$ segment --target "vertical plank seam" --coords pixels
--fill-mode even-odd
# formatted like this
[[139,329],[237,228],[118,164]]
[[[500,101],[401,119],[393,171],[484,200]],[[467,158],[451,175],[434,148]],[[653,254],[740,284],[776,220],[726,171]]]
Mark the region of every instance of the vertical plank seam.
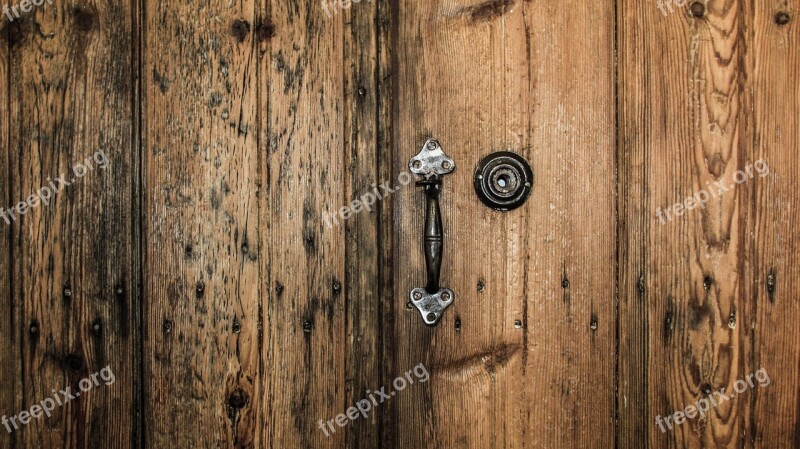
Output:
[[[16,335],[14,323],[15,313],[15,297],[14,280],[15,262],[13,240],[13,233],[14,227],[9,225],[6,234],[8,249],[8,264],[7,268],[8,278],[9,297],[11,298],[10,329],[12,333],[12,342],[14,341],[13,336]],[[7,88],[6,99],[6,111],[11,112],[11,64],[12,60],[10,39],[6,38],[4,44],[6,47],[6,84]],[[11,135],[10,124],[11,126],[10,114],[5,114],[6,144],[6,149],[7,153],[6,162],[6,179],[10,181],[12,172],[11,165]],[[8,182],[7,187],[7,197],[6,204],[12,204],[13,198],[12,192],[13,188],[13,182]],[[20,361],[20,388],[23,388],[22,393],[24,398],[24,370],[23,363]],[[17,445],[16,434],[12,432],[11,439],[11,447],[16,449]],[[20,357],[22,356],[23,346],[22,338],[19,342]],[[5,29],[5,33],[10,37],[10,21]],[[14,395],[14,402],[16,402],[16,395]],[[20,316],[20,322],[22,322],[22,316]]]
[[265,277],[263,258],[267,252],[263,246],[264,238],[262,226],[262,203],[264,199],[262,175],[264,175],[263,164],[267,157],[261,150],[264,140],[261,134],[269,131],[263,129],[262,102],[262,58],[265,54],[261,52],[261,30],[272,22],[268,19],[266,7],[260,2],[255,2],[253,13],[255,35],[253,37],[253,45],[252,54],[255,65],[255,83],[256,159],[256,233],[258,257],[258,286],[256,290],[258,295],[258,306],[256,310],[256,340],[257,356],[253,395],[256,399],[253,414],[255,446],[263,445],[265,432],[260,420],[261,414],[265,412],[266,407],[262,407],[265,387],[264,380],[263,340],[264,312],[263,305],[265,295],[269,295],[269,287],[272,281],[266,281],[267,291],[263,288]]
[[[616,232],[615,253],[615,278],[614,282],[615,296],[615,329],[614,380],[614,448],[619,449],[620,427],[619,375],[620,371],[620,251],[622,233],[620,227],[620,154],[621,149],[620,140],[620,102],[619,87],[620,81],[619,46],[619,0],[613,0],[614,15],[613,36],[614,56],[614,103],[615,111],[614,115],[615,139],[614,163],[615,167],[615,190],[614,194],[615,212],[614,216],[615,220],[614,227]],[[647,442],[644,449],[648,448]]]
[[[17,295],[15,284],[15,276],[17,267],[15,251],[15,233],[17,228],[16,221],[9,226],[9,267],[10,273],[9,286],[13,305],[18,298],[20,326],[24,322],[25,312],[25,304],[23,299],[23,295]],[[20,359],[19,363],[20,371],[20,405],[24,407],[26,395],[25,368],[25,351],[22,331],[13,333],[20,336],[19,342],[19,351]],[[9,118],[7,122],[8,146],[8,156],[7,160],[9,185],[8,183],[9,204],[13,204],[15,183],[11,181],[13,170],[12,166],[11,133],[12,120]],[[11,111],[12,98],[12,64],[13,60],[12,53],[12,46],[7,39],[8,51],[8,64],[7,68],[8,84],[8,92],[7,97],[9,112]],[[26,428],[21,428],[19,434],[19,440],[25,441],[26,432]],[[13,445],[17,448],[17,433],[14,433]],[[18,113],[18,123],[21,128],[20,115]],[[12,30],[8,28],[9,38]],[[22,173],[21,166],[19,172]],[[14,312],[11,313],[13,318]]]
[[[383,316],[384,312],[384,278],[385,274],[384,265],[385,260],[383,250],[383,208],[381,207],[376,214],[375,224],[376,228],[377,278],[377,293],[378,303],[376,308],[377,314],[377,328],[376,333],[377,357],[380,362],[375,373],[378,378],[376,385],[384,378],[385,364],[381,362],[385,361],[386,348],[384,344],[385,340],[383,332],[384,328]],[[382,61],[381,42],[382,27],[379,26],[381,15],[381,1],[376,1],[373,20],[373,35],[376,54],[375,59],[376,63],[373,69],[373,84],[375,91],[375,100],[374,121],[375,131],[374,136],[376,156],[375,161],[375,172],[377,177],[382,173],[381,168],[382,155],[381,140],[382,136],[380,118],[383,105],[382,97],[383,91],[380,78]],[[376,432],[378,442],[384,441],[384,427],[383,410],[382,409],[376,422],[377,427]],[[391,219],[386,224],[391,230]]]
[[146,417],[145,400],[146,394],[145,325],[145,279],[146,237],[144,223],[145,216],[144,203],[145,188],[144,179],[144,156],[143,146],[145,117],[143,108],[145,95],[142,66],[146,21],[146,0],[132,0],[132,31],[134,35],[135,54],[133,56],[134,74],[134,106],[137,134],[135,141],[137,146],[138,168],[137,178],[138,186],[138,195],[136,195],[138,206],[138,217],[137,221],[139,240],[134,240],[138,246],[137,250],[139,261],[137,287],[137,293],[139,313],[139,321],[137,329],[139,354],[138,366],[140,377],[137,396],[134,400],[137,408],[137,416],[134,424],[139,435],[135,438],[140,448],[147,448],[146,431]]
[[[258,428],[261,433],[261,443],[270,449],[274,449],[275,421],[272,417],[274,412],[274,386],[271,379],[264,376],[263,352],[267,350],[268,356],[272,349],[274,343],[270,340],[270,349],[263,345],[265,332],[272,332],[271,307],[263,307],[264,301],[270,304],[273,293],[273,275],[272,249],[262,248],[262,254],[266,254],[266,287],[262,297],[262,306],[258,312],[260,316],[261,325],[258,331],[259,345],[259,375],[262,398],[268,395],[268,400],[263,402],[266,406],[264,411],[266,428],[259,423]],[[264,71],[266,99],[264,106],[265,121],[258,126],[264,126],[264,136],[267,146],[271,145],[272,140],[271,129],[271,100],[270,81],[271,71],[269,67]],[[267,148],[263,156],[263,163],[259,161],[259,169],[263,169],[263,173],[266,179],[266,188],[271,196],[272,192],[269,154],[271,150]],[[272,11],[272,0],[264,0],[263,5],[264,20],[268,23],[274,25]],[[272,198],[266,195],[258,201],[259,208],[264,207],[264,213],[272,213]],[[268,64],[272,62],[273,40],[267,39],[265,54],[268,59]],[[263,90],[260,89],[261,79],[257,77],[257,94],[259,99]],[[273,227],[269,225],[270,243],[274,242],[272,236]],[[260,102],[256,106],[260,113]],[[260,173],[257,181],[262,182]],[[263,63],[258,62],[259,70]],[[261,152],[259,148],[259,157],[261,157]],[[259,216],[263,213],[259,209]],[[273,217],[270,216],[270,225]],[[261,75],[257,70],[256,75]],[[264,265],[262,260],[260,267]]]
[[[529,279],[528,273],[530,260],[529,253],[530,246],[529,232],[525,232],[525,242],[524,246],[526,253],[523,268],[523,326],[522,351],[521,360],[522,364],[521,389],[523,405],[528,403],[526,396],[528,383],[527,372],[529,347],[529,325],[530,321],[529,296],[530,291],[528,283]],[[531,30],[526,19],[524,7],[522,13],[525,30],[528,85],[528,98],[530,101],[535,85],[533,81],[531,35]],[[528,160],[533,161],[534,152],[533,143],[533,115],[527,110],[527,133]],[[525,226],[521,229],[530,230],[530,222],[531,208],[525,207]],[[528,407],[520,408],[520,422],[528,423]],[[526,447],[526,438],[527,425],[521,425],[521,439],[523,449]],[[536,174],[534,171],[534,183]]]
[[[622,240],[622,235],[619,216],[620,212],[620,152],[622,148],[620,144],[620,68],[619,59],[620,37],[619,27],[620,21],[620,13],[619,0],[614,0],[614,36],[613,40],[614,50],[614,132],[614,173],[616,190],[614,194],[614,227],[616,235],[614,263],[614,314],[615,318],[614,331],[614,449],[619,449],[620,431],[619,392],[620,348],[620,247]],[[647,442],[644,449],[648,448]]]
[[[398,51],[394,45],[399,42],[400,22],[398,18],[400,9],[400,0],[388,0],[392,21],[387,37],[389,44],[386,49],[395,48],[390,53],[388,60],[389,72],[393,75],[398,66]],[[391,295],[389,295],[390,304],[389,309],[396,314],[395,299],[395,283],[396,269],[394,248],[398,247],[399,237],[393,225],[395,212],[393,200],[390,200],[388,210],[392,217],[388,225],[391,230],[391,246],[392,252],[389,258],[391,262]],[[390,435],[393,439],[394,447],[399,447],[400,443],[399,430],[399,404],[391,404],[391,431]],[[392,80],[389,87],[391,92],[390,98],[393,104],[389,108],[389,116],[386,123],[391,123],[399,104],[398,100],[399,82]],[[397,127],[393,126],[391,131],[390,170],[394,170],[397,147],[396,143],[398,140],[394,134]],[[396,369],[398,364],[398,344],[391,347],[391,369]],[[396,315],[392,321],[391,342],[397,342],[398,318]]]
[[[342,65],[340,73],[343,91],[343,98],[341,128],[342,150],[340,154],[342,158],[341,163],[344,174],[342,178],[341,193],[343,201],[339,203],[350,205],[351,189],[355,191],[355,173],[358,169],[356,164],[351,164],[352,147],[356,141],[353,123],[354,117],[358,116],[352,110],[352,97],[347,91],[347,87],[353,87],[348,81],[348,75],[352,72],[348,71],[348,40],[346,33],[355,34],[353,30],[353,13],[352,9],[346,12],[343,7],[342,14],[341,57]],[[337,409],[342,410],[347,409],[352,390],[348,393],[349,360],[348,355],[356,346],[354,339],[348,339],[348,332],[351,319],[350,301],[353,281],[348,262],[351,249],[348,237],[351,229],[358,225],[354,223],[344,222],[342,226],[343,236],[343,266],[344,291],[342,296],[343,304],[343,319],[344,347],[342,351],[342,371],[344,378],[344,391],[342,395],[342,401]],[[346,447],[348,441],[354,432],[354,426],[349,426],[341,437]],[[329,324],[332,328],[335,321],[335,315]],[[354,375],[353,384],[358,384]],[[333,357],[336,358],[336,352],[333,350]],[[345,16],[350,20],[346,23]],[[331,161],[334,167],[335,161]]]

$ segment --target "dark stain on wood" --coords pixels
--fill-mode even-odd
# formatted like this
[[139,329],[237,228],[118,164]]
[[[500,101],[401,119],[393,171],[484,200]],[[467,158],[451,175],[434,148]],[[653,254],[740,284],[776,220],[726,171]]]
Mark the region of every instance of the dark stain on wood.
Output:
[[709,321],[709,325],[713,325],[713,318],[711,308],[707,302],[703,301],[702,302],[696,299],[691,299],[688,303],[688,310],[687,319],[690,329],[695,330],[700,330],[704,322]]
[[0,30],[0,37],[7,42],[11,50],[23,45],[28,36],[32,33],[32,28],[31,20],[26,17],[22,17],[12,22],[3,21]]
[[271,23],[267,22],[260,25],[257,33],[260,41],[264,41],[272,39],[275,35],[276,31],[275,25]]
[[75,6],[70,9],[76,30],[82,33],[87,33],[93,31],[97,26],[97,22],[96,11],[82,6]]
[[492,375],[507,365],[513,356],[517,354],[521,351],[522,346],[518,344],[504,343],[493,348],[439,365],[432,368],[432,372],[436,373],[440,373],[448,377],[459,377],[465,375],[473,375],[476,369]]
[[156,68],[153,68],[152,76],[154,81],[158,86],[162,94],[166,94],[169,90],[171,82],[166,76],[161,74]]
[[247,20],[237,19],[232,23],[230,31],[239,43],[243,43],[250,31],[250,24]]
[[465,15],[473,22],[485,22],[494,20],[512,11],[515,4],[515,0],[488,0],[478,4],[469,6],[465,8],[461,11],[461,15]]

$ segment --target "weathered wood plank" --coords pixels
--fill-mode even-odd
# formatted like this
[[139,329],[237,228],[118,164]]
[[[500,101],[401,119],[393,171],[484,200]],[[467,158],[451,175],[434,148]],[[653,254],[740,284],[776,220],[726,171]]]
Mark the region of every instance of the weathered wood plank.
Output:
[[[12,229],[9,223],[0,221],[0,286],[3,317],[0,321],[0,384],[5,385],[0,394],[0,411],[6,416],[15,414],[22,409],[22,362],[20,355],[22,340],[22,326],[19,324],[22,318],[22,306],[13,293],[13,252]],[[11,136],[9,132],[11,103],[10,98],[11,94],[9,81],[10,69],[10,56],[17,31],[4,20],[0,24],[0,108],[4,109],[0,117],[0,169],[3,179],[0,183],[0,198],[3,203],[1,207],[6,208],[13,204],[12,169],[10,164],[11,152]],[[0,437],[0,448],[7,449],[18,447],[21,433],[14,433]]]
[[[271,2],[265,13],[275,33],[261,45],[259,85],[266,87],[259,104],[261,129],[262,175],[264,193],[261,198],[263,295],[264,299],[264,341],[262,366],[265,412],[261,415],[265,447],[294,447],[339,448],[345,445],[347,429],[332,424],[333,429],[323,430],[318,422],[332,419],[346,411],[350,388],[364,380],[347,383],[348,313],[353,310],[368,311],[367,298],[353,298],[351,290],[363,294],[361,280],[353,277],[356,266],[352,265],[346,282],[346,229],[353,224],[329,218],[330,228],[324,220],[350,202],[345,187],[349,178],[359,180],[358,163],[350,163],[351,152],[363,156],[362,139],[343,129],[357,93],[345,91],[344,74],[353,72],[344,62],[344,22],[340,12],[329,18],[316,0],[299,2]],[[354,239],[369,238],[370,228],[361,228]],[[345,136],[353,143],[349,148],[344,146]],[[361,348],[372,346],[369,336]],[[349,305],[346,298],[363,303]],[[350,373],[361,378],[356,367]],[[352,324],[358,333],[360,322]]]
[[[344,189],[348,203],[356,202],[364,204],[361,211],[342,224],[346,234],[345,252],[345,276],[347,313],[346,388],[346,404],[350,407],[366,397],[366,392],[379,387],[383,351],[392,349],[382,347],[381,312],[387,292],[381,282],[381,275],[387,272],[381,245],[380,229],[389,217],[381,208],[382,202],[375,197],[373,187],[383,182],[381,175],[387,172],[381,165],[391,161],[380,132],[382,113],[379,103],[381,91],[378,28],[376,24],[379,2],[357,2],[342,11],[340,17],[330,19],[344,21],[344,96],[344,143],[347,172]],[[345,445],[350,448],[381,447],[383,423],[380,418],[384,410],[376,409],[348,424]]]
[[[137,220],[138,174],[136,87],[133,64],[135,16],[132,2],[101,3],[80,5],[46,4],[16,19],[10,28],[10,59],[7,67],[9,112],[12,121],[8,134],[7,160],[10,190],[2,197],[16,203],[27,200],[30,206],[18,206],[10,227],[12,244],[8,252],[14,259],[10,298],[8,342],[16,345],[14,360],[2,360],[9,373],[21,357],[21,369],[16,373],[24,382],[21,407],[27,409],[69,386],[76,398],[52,411],[52,416],[34,419],[14,435],[16,447],[58,448],[113,447],[138,447],[139,433],[136,415],[139,396],[139,273]],[[106,367],[108,386],[100,379],[90,391],[79,390],[80,381]],[[3,410],[9,415],[23,410]]]
[[[797,104],[779,100],[797,97],[797,26],[777,25],[774,15],[782,9],[766,2],[700,2],[662,14],[653,3],[624,2],[619,9],[620,163],[620,448],[655,447],[796,447],[797,404],[776,399],[798,396],[797,336],[792,327],[799,311],[792,301],[777,301],[776,291],[790,296],[796,291],[794,254],[783,254],[794,242],[793,224],[797,186]],[[704,399],[714,390],[733,398],[684,423],[666,422],[666,417]],[[764,367],[776,386],[762,387],[755,377],[743,392],[740,382]],[[684,200],[694,195],[705,203],[702,208]],[[676,202],[684,202],[689,208],[674,210]],[[762,177],[766,165],[772,173]],[[778,272],[788,275],[782,282]]]
[[527,236],[525,252],[527,263],[523,273],[527,298],[526,366],[524,373],[526,411],[524,447],[562,447],[609,448],[614,446],[616,324],[616,227],[615,142],[614,3],[609,1],[591,2],[572,1],[565,3],[524,3],[529,52],[528,71],[527,130],[536,179],[527,228],[519,233]]
[[145,22],[142,32],[143,136],[145,309],[145,439],[147,447],[242,448],[258,447],[259,412],[259,398],[261,302],[259,272],[260,234],[258,208],[258,161],[257,62],[254,27],[256,2],[148,2],[144,7]]
[[[394,160],[395,94],[395,80],[393,65],[396,53],[394,31],[396,7],[397,3],[386,1],[378,1],[376,14],[377,62],[376,84],[377,98],[377,133],[376,146],[378,167],[376,171],[378,179],[384,182],[393,178],[395,174]],[[379,225],[377,247],[379,268],[377,281],[378,285],[379,313],[377,324],[380,341],[379,356],[379,371],[376,381],[371,388],[373,390],[389,384],[397,373],[396,361],[398,345],[393,330],[398,317],[395,313],[395,306],[398,299],[394,294],[394,238],[396,226],[394,211],[394,201],[390,198],[379,203],[378,214]],[[390,402],[382,405],[377,413],[379,417],[379,440],[384,446],[396,445],[399,430],[396,425],[398,411],[396,402]]]
[[757,384],[745,399],[750,403],[749,415],[743,416],[746,432],[741,446],[748,448],[800,447],[800,336],[797,325],[800,315],[797,298],[800,293],[800,256],[796,250],[800,245],[797,226],[800,221],[800,110],[800,23],[796,4],[760,0],[752,3],[747,24],[752,28],[747,59],[752,98],[748,121],[753,129],[747,141],[754,146],[746,148],[747,162],[763,160],[770,173],[762,178],[759,174],[742,187],[740,212],[746,221],[740,236],[746,261],[740,264],[745,281],[740,287],[746,313],[744,320],[739,317],[737,327],[741,332],[750,336],[750,346],[743,349],[747,374],[761,368],[768,372],[770,383]]
[[[456,291],[456,301],[437,328],[425,327],[417,311],[404,309],[409,289],[424,282],[424,263],[421,250],[423,199],[421,192],[403,188],[394,196],[398,230],[395,243],[397,374],[421,362],[431,370],[431,382],[398,393],[397,433],[400,447],[610,447],[614,438],[614,190],[613,3],[575,2],[556,4],[501,2],[443,4],[407,1],[398,6],[397,58],[394,65],[397,99],[395,168],[401,171],[429,134],[438,137],[459,168],[445,178],[442,205],[446,233],[442,283]],[[505,214],[489,210],[478,201],[471,184],[476,161],[492,151],[510,149],[529,158],[537,175],[533,196],[524,208]],[[575,35],[585,37],[575,46]]]

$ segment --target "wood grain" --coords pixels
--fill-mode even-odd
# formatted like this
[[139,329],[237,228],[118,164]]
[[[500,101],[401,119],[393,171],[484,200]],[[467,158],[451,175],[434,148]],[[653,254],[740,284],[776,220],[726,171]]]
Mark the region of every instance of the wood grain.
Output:
[[[800,28],[796,1],[705,0],[660,8],[658,1],[540,2],[521,0],[255,2],[129,0],[121,2],[72,1],[39,7],[10,24],[0,12],[0,202],[5,211],[102,149],[110,166],[97,168],[7,225],[0,214],[0,412],[9,417],[108,365],[116,383],[99,387],[13,433],[0,431],[0,449],[117,447],[126,448],[708,448],[763,449],[800,447],[800,353],[797,238],[800,180]],[[438,326],[429,327],[407,302],[410,289],[426,281],[422,244],[425,196],[413,183],[402,185],[408,162],[429,136],[438,138],[458,168],[446,177],[440,203],[446,229],[442,283],[458,295]],[[486,208],[473,192],[472,177],[478,160],[497,149],[525,155],[535,170],[534,193],[524,207],[504,214]],[[661,432],[658,421],[715,391],[734,393],[738,381],[761,369],[770,376],[706,414]],[[356,420],[335,418],[382,388],[395,394]],[[677,213],[673,206],[697,191],[713,191],[703,207]],[[364,210],[351,212],[366,195],[386,182],[394,190]],[[431,377],[424,383],[411,371],[422,364]],[[400,391],[392,384],[398,376],[415,380]]]
[[[116,375],[113,385],[101,384],[54,411],[52,416],[35,419],[11,436],[4,433],[14,447],[137,447],[140,429],[135,415],[139,400],[139,273],[137,221],[138,212],[137,93],[132,69],[135,21],[131,2],[118,4],[54,5],[36,10],[7,25],[8,62],[6,99],[10,119],[6,157],[9,188],[2,197],[15,205],[48,184],[57,186],[47,204],[43,201],[15,219],[10,225],[11,244],[6,253],[13,257],[8,320],[14,329],[4,329],[4,346],[12,344],[16,353],[3,360],[6,374],[18,376],[10,380],[12,401],[4,403],[6,415],[14,415],[69,386],[73,393],[79,392],[79,381],[107,367]],[[49,182],[61,176],[69,185]],[[18,379],[25,387],[17,391]]]
[[[373,191],[373,186],[382,183],[391,165],[390,147],[386,146],[380,128],[386,114],[379,103],[383,81],[380,70],[382,45],[379,39],[380,29],[377,25],[379,2],[362,2],[342,11],[341,20],[344,24],[344,67],[349,68],[344,73],[344,143],[347,178],[343,186],[347,203],[372,199],[363,196]],[[381,227],[389,227],[390,217],[381,207],[386,202],[375,199],[374,203],[342,224],[345,234],[345,276],[347,315],[346,380],[346,403],[349,407],[366,397],[366,392],[378,387],[382,369],[383,354],[393,349],[382,347],[382,319],[380,312],[391,299],[391,290],[385,288],[380,279],[388,271],[382,245]],[[381,420],[383,410],[376,410],[365,417],[361,417],[348,425],[345,447],[380,447],[384,425]]]
[[259,425],[261,354],[260,229],[258,206],[258,170],[257,59],[254,30],[256,3],[248,1],[227,5],[220,2],[204,1],[196,2],[145,2],[141,68],[144,116],[142,138],[144,197],[145,330],[144,351],[145,388],[144,392],[145,436],[146,447],[190,447],[194,448],[257,447]]
[[[0,299],[2,310],[6,312],[0,322],[0,383],[5,386],[0,392],[0,407],[4,415],[12,415],[22,408],[23,380],[21,375],[22,369],[21,349],[23,336],[21,323],[22,317],[22,304],[16,300],[12,273],[13,267],[13,250],[12,229],[10,225],[0,221],[0,289],[3,293]],[[13,187],[11,181],[12,168],[10,164],[11,153],[11,136],[10,132],[11,118],[8,112],[11,108],[10,71],[12,45],[16,30],[4,21],[0,27],[0,92],[0,105],[6,112],[0,115],[0,167],[4,181],[0,183],[0,198],[4,204],[0,207],[7,208],[16,200],[12,196]],[[16,447],[22,434],[12,434],[0,437],[0,448],[7,449]]]
[[747,57],[748,77],[751,81],[748,122],[752,128],[745,154],[749,161],[763,160],[769,168],[769,175],[762,178],[758,175],[743,187],[740,211],[747,221],[740,236],[745,260],[741,265],[746,282],[742,282],[741,293],[747,311],[748,321],[740,321],[743,331],[749,333],[751,346],[743,348],[744,365],[750,370],[765,369],[771,380],[767,387],[760,384],[747,395],[749,415],[743,416],[743,426],[747,432],[742,437],[742,446],[749,448],[800,447],[800,334],[796,331],[800,313],[796,300],[800,287],[800,262],[797,251],[799,234],[796,226],[800,219],[800,152],[800,28],[798,4],[790,2],[755,1],[746,12],[752,32],[745,34],[751,40]]
[[[610,447],[614,438],[614,254],[613,4],[569,2],[556,5],[506,1],[479,3],[403,2],[397,11],[396,95],[395,168],[401,171],[429,135],[441,139],[445,152],[456,160],[456,173],[445,177],[441,202],[446,232],[442,284],[456,290],[456,301],[436,328],[425,327],[417,311],[403,306],[410,289],[424,282],[424,264],[421,251],[423,200],[421,192],[405,188],[393,196],[396,218],[395,269],[397,376],[421,362],[429,368],[433,380],[398,394],[397,447]],[[532,199],[524,208],[505,214],[486,209],[473,193],[472,176],[476,162],[490,152],[507,149],[523,154],[531,161],[537,176]],[[574,34],[583,34],[590,22],[592,32],[580,46],[571,46]],[[571,45],[569,56],[560,49]]]
[[[335,425],[324,433],[318,421],[328,421],[345,412],[350,389],[362,380],[356,367],[347,372],[347,349],[354,338],[367,338],[357,346],[359,351],[370,346],[373,337],[358,335],[362,317],[359,312],[368,309],[367,298],[357,298],[360,304],[348,304],[352,291],[363,293],[354,264],[348,269],[345,263],[346,246],[352,251],[359,235],[368,236],[372,228],[360,228],[348,243],[345,231],[355,225],[331,219],[329,228],[323,214],[331,215],[349,203],[348,180],[359,179],[357,161],[350,162],[352,154],[365,155],[360,138],[345,130],[345,124],[359,126],[347,119],[357,106],[352,105],[354,80],[345,83],[343,73],[352,73],[344,61],[344,22],[341,13],[328,18],[317,1],[270,2],[266,13],[274,34],[261,46],[259,85],[265,89],[260,101],[261,151],[264,155],[261,167],[264,193],[261,198],[263,295],[264,299],[264,341],[262,365],[264,444],[269,447],[298,447],[335,448],[344,447],[348,430]],[[353,311],[359,314],[359,320],[348,336],[348,315]],[[357,222],[370,226],[364,217]],[[355,377],[350,383],[346,378],[347,373]],[[348,147],[342,145],[346,138],[352,144]]]
[[[766,2],[710,2],[681,9],[666,17],[650,4],[621,4],[619,77],[620,107],[620,258],[620,447],[684,447],[796,447],[797,393],[797,337],[788,327],[798,315],[794,306],[777,302],[776,292],[796,292],[795,282],[778,278],[778,272],[796,273],[791,257],[778,248],[791,248],[794,236],[789,228],[795,199],[788,192],[796,192],[797,101],[777,102],[777,98],[797,98],[797,64],[786,63],[797,50],[797,29],[775,23],[775,14],[786,7]],[[714,390],[736,397],[681,425],[657,425],[657,421],[696,402]],[[666,217],[665,209],[701,190],[711,196],[704,206]],[[735,383],[764,367],[778,386],[763,387],[758,383],[744,391]],[[747,177],[759,159],[771,167],[771,175]],[[776,400],[776,394],[793,398],[791,404]],[[721,180],[729,190],[722,191],[714,185]]]
[[[523,273],[527,298],[527,364],[523,372],[527,416],[524,447],[614,447],[615,441],[616,285],[615,261],[617,244],[615,165],[614,5],[610,2],[575,2],[562,3],[525,3],[530,51],[529,72],[528,131],[532,149],[531,158],[537,178],[528,210],[529,221],[525,230],[508,233],[527,235],[525,253],[528,263]],[[518,281],[509,279],[510,286]]]

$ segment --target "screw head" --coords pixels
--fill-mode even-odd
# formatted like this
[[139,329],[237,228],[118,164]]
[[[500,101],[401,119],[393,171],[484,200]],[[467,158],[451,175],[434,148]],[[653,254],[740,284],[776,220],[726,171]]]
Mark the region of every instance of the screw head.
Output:
[[441,163],[443,169],[449,169],[451,167],[451,163],[448,161],[443,161],[442,164]]
[[445,301],[449,301],[451,297],[451,296],[448,292],[444,292],[442,295],[442,299]]
[[435,150],[438,144],[437,143],[435,140],[430,140],[427,145],[428,150]]
[[418,301],[422,299],[422,293],[418,291],[417,291],[413,293],[413,296],[414,300]]

